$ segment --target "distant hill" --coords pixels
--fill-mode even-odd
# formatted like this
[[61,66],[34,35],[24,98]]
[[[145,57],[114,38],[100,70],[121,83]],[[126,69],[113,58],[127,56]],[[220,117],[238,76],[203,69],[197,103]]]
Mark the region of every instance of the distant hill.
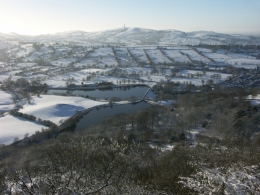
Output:
[[225,44],[223,45],[232,44],[243,44],[260,45],[260,37],[255,36],[241,35],[234,35],[219,33],[208,31],[204,31],[184,32],[176,30],[157,30],[138,28],[120,28],[108,30],[95,32],[73,31],[68,31],[54,34],[40,35],[36,36],[20,35],[15,33],[11,33],[7,34],[0,33],[0,39],[3,40],[28,41],[61,41],[72,42],[70,41],[97,43],[137,45],[165,45],[169,44],[180,45],[196,45],[200,44],[215,45]]

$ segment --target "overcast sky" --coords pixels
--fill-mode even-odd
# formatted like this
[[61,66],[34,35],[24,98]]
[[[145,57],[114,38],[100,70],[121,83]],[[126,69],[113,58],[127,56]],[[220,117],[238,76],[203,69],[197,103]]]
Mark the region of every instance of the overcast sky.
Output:
[[96,31],[111,29],[123,27],[124,23],[128,27],[139,27],[159,30],[170,29],[174,29],[187,32],[192,31],[203,30],[227,33],[238,33],[245,34],[260,35],[260,0],[69,0],[0,0],[0,32],[4,33],[15,32],[21,34],[35,35],[40,34],[48,34],[71,30]]

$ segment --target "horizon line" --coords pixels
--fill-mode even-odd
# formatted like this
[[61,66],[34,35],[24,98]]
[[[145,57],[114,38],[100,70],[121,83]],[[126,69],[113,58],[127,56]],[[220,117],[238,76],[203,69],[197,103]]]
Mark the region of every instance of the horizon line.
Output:
[[15,32],[0,32],[2,34],[7,34],[5,35],[12,34],[16,34],[22,36],[40,36],[49,35],[53,35],[61,33],[72,32],[82,32],[89,33],[102,32],[111,30],[124,29],[132,29],[136,28],[148,30],[161,31],[177,31],[186,33],[199,32],[211,32],[220,34],[237,35],[254,36],[260,36],[260,32],[243,33],[235,32],[231,33],[225,32],[219,32],[211,30],[195,30],[185,31],[174,29],[154,29],[150,28],[134,27],[120,27],[118,28],[114,28],[102,30],[87,31],[83,30],[70,30],[60,31],[52,33],[31,34],[26,34]]

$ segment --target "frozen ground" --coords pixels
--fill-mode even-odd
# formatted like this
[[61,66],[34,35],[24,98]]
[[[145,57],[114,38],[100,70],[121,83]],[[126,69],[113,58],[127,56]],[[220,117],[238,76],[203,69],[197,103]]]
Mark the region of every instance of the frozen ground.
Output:
[[23,109],[20,110],[20,112],[32,115],[43,120],[49,120],[59,125],[59,121],[63,119],[67,119],[75,114],[78,110],[82,110],[93,107],[99,105],[103,105],[109,103],[107,102],[100,102],[80,97],[68,97],[64,96],[46,95],[41,95],[40,97],[34,96],[33,97],[30,104],[25,105]]

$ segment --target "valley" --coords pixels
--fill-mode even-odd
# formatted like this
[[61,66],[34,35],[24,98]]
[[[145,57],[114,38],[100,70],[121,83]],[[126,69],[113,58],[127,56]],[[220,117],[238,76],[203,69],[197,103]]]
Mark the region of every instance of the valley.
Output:
[[[122,41],[116,41],[117,45],[89,43],[85,43],[91,38],[76,42],[74,42],[74,38],[78,40],[83,36],[88,37],[87,34],[72,32],[68,33],[37,37],[2,35],[0,63],[0,77],[1,87],[10,97],[5,101],[14,102],[4,105],[1,111],[4,117],[12,107],[26,107],[26,109],[21,109],[23,113],[35,115],[33,111],[27,111],[29,107],[35,107],[39,104],[38,112],[45,112],[41,109],[50,110],[50,115],[46,114],[42,119],[37,113],[35,117],[44,120],[49,120],[58,125],[58,121],[67,119],[75,114],[76,111],[87,107],[80,107],[76,104],[62,108],[67,114],[61,117],[57,117],[52,113],[49,100],[58,97],[53,95],[73,96],[71,98],[76,100],[74,96],[83,96],[95,100],[103,100],[102,104],[107,104],[111,101],[133,101],[139,99],[144,95],[144,91],[138,94],[134,91],[126,97],[119,94],[125,91],[116,91],[110,88],[143,85],[148,87],[152,87],[159,83],[171,82],[179,83],[178,91],[182,91],[185,85],[192,84],[196,86],[200,86],[210,83],[219,84],[231,78],[234,75],[225,69],[230,66],[235,68],[256,69],[260,66],[260,61],[258,58],[260,54],[259,46],[225,46],[218,45],[212,46],[206,43],[205,47],[199,46],[187,46],[171,45],[173,41],[168,41],[168,45],[130,46],[120,46]],[[122,33],[128,33],[131,38],[135,37],[140,38],[139,30],[143,32],[142,38],[148,36],[153,31],[146,29],[126,29],[101,32],[102,37],[111,36],[111,32],[116,37],[120,37]],[[109,88],[102,93],[107,95],[99,95],[93,92],[87,93],[81,90],[95,90],[97,93],[97,88]],[[195,39],[202,36],[204,40],[213,33],[202,32],[193,33]],[[37,100],[45,91],[49,91],[46,94],[47,99],[41,106]],[[11,143],[15,137],[20,139],[24,136],[22,134],[9,137],[9,141],[2,143]],[[39,126],[35,131],[39,131],[43,126],[28,121],[32,127]],[[11,82],[18,82],[20,86],[12,85]],[[8,119],[8,124],[2,123],[4,129],[10,123]],[[176,40],[176,36],[171,36],[172,40]],[[58,101],[52,105],[59,106]],[[98,102],[93,104],[93,106],[101,104]],[[23,134],[35,132],[31,130]],[[256,82],[259,80],[255,79],[251,82]],[[32,95],[38,93],[38,97]],[[155,95],[151,94],[153,100]],[[29,89],[32,91],[23,91]],[[52,38],[57,41],[53,42]],[[72,36],[73,40],[69,40]],[[59,113],[59,109],[55,112]],[[6,121],[3,117],[2,121]],[[13,132],[11,127],[10,132]]]
[[[240,192],[239,182],[243,176],[245,181],[254,181],[251,188],[259,191],[259,178],[254,170],[259,158],[260,122],[259,113],[260,59],[260,38],[246,35],[230,35],[205,31],[185,32],[170,30],[159,31],[139,28],[120,28],[98,32],[73,31],[46,35],[31,36],[14,34],[0,34],[0,161],[18,167],[30,164],[34,165],[43,159],[50,159],[49,167],[44,165],[42,170],[55,170],[57,165],[66,167],[67,162],[79,167],[79,173],[85,176],[83,180],[74,172],[59,172],[61,178],[68,174],[71,179],[65,180],[71,187],[80,186],[90,177],[85,175],[85,166],[92,175],[93,167],[98,167],[98,171],[93,173],[95,179],[91,180],[103,190],[102,184],[113,192],[113,188],[108,183],[112,180],[112,185],[122,177],[122,188],[129,187],[128,191],[139,193],[150,194],[150,189],[157,190],[155,194],[170,194],[176,191],[180,193],[201,192],[199,187],[194,185],[198,180],[202,183],[210,178],[216,171],[218,179],[210,184],[219,194],[224,187],[229,192]],[[227,175],[226,180],[221,176],[228,173],[218,167],[226,167],[233,175],[244,167],[248,168],[233,180],[233,176]],[[81,164],[86,156],[90,162],[90,167]],[[206,175],[203,179],[197,170],[203,170]],[[55,178],[57,173],[50,172],[49,176]],[[38,180],[42,182],[41,178],[35,177],[31,183]],[[6,186],[15,181],[9,178]],[[205,183],[205,193],[210,191]],[[78,178],[79,183],[70,183]],[[230,187],[231,179],[235,187]],[[150,174],[151,168],[156,177]],[[40,171],[42,178],[47,176]],[[62,182],[53,186],[63,185],[63,178]],[[135,176],[127,175],[132,171]],[[110,165],[115,167],[109,171]],[[133,183],[129,186],[128,179]],[[13,185],[20,186],[19,182]],[[99,175],[104,172],[104,177]],[[243,162],[244,166],[237,162]]]

